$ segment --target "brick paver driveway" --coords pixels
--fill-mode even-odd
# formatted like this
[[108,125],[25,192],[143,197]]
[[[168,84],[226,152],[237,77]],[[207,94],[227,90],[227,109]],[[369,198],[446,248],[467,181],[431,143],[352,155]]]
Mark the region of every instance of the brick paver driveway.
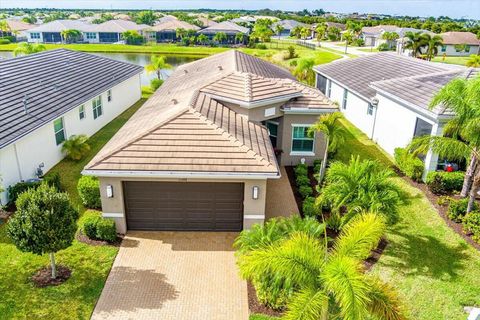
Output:
[[248,319],[247,284],[239,278],[231,243],[238,233],[178,232],[129,232],[123,242],[103,291],[92,315],[92,319],[168,319],[176,320],[189,319],[232,319]]

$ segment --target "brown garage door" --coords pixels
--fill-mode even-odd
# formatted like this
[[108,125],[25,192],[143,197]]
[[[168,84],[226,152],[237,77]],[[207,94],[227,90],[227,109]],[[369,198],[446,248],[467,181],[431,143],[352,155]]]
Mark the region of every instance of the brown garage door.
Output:
[[242,183],[204,183],[160,182],[124,182],[124,196],[127,224],[127,228],[133,230],[158,230],[237,231],[242,230],[243,220],[243,193],[244,187]]

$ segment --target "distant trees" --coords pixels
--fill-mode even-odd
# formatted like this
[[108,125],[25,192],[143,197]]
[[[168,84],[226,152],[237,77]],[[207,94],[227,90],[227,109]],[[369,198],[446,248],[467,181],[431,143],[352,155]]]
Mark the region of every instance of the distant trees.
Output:
[[244,34],[239,32],[240,33],[235,34],[235,43],[236,43],[240,44],[244,42],[245,38],[245,35]]
[[412,50],[412,57],[417,57],[424,53],[427,60],[431,60],[438,52],[438,47],[443,45],[443,41],[441,35],[432,35],[428,33],[416,32],[415,33],[410,31],[405,34],[407,40],[405,44],[405,48]]
[[208,43],[209,39],[205,34],[200,34],[197,38],[197,42],[201,44],[202,45],[204,45]]
[[228,40],[226,33],[222,32],[217,32],[213,38],[213,41],[219,43],[219,44],[223,43]]
[[394,32],[387,32],[389,31],[382,33],[382,39],[385,40],[389,49],[392,49],[393,45],[394,45],[395,41],[399,39],[399,37],[398,33]]
[[149,25],[151,26],[155,24],[155,22],[157,19],[153,11],[149,10],[150,11],[142,11],[137,14],[135,21],[139,24],[144,24]]
[[322,24],[317,25],[316,29],[315,27],[316,37],[317,41],[319,42],[323,39],[324,39],[326,35],[327,27],[325,24],[321,23]]
[[82,34],[79,30],[73,29],[67,29],[60,32],[62,39],[65,43],[69,43],[74,42],[81,38]]
[[262,42],[270,42],[271,38],[274,34],[271,28],[271,24],[272,24],[271,20],[267,19],[261,19],[257,20],[253,28],[253,30],[250,36],[255,39],[257,39]]
[[337,41],[340,39],[341,31],[340,29],[334,26],[330,26],[332,27],[327,28],[327,38],[332,41]]
[[125,40],[126,44],[133,45],[138,45],[143,43],[144,41],[144,37],[135,30],[128,30],[122,33],[122,38]]

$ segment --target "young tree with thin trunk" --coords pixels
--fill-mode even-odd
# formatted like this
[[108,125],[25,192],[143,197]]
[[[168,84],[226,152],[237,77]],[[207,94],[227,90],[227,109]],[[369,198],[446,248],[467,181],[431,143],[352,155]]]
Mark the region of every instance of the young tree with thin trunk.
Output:
[[310,129],[309,134],[313,136],[314,132],[318,132],[324,135],[325,139],[325,149],[318,180],[319,184],[322,182],[325,174],[326,166],[328,158],[328,153],[336,151],[338,146],[344,142],[347,133],[344,127],[340,124],[340,120],[344,118],[343,114],[340,112],[336,112],[327,114],[321,116],[317,121]]
[[7,232],[13,242],[20,251],[33,253],[39,255],[50,254],[51,274],[52,279],[56,278],[56,270],[55,253],[71,246],[77,229],[76,221],[78,218],[78,212],[71,204],[67,193],[60,193],[54,188],[44,183],[36,189],[30,189],[21,194],[16,201],[17,212],[8,220]]
[[159,80],[164,80],[163,77],[162,70],[169,69],[173,68],[172,67],[172,66],[166,62],[166,58],[167,57],[163,56],[152,55],[150,59],[151,63],[145,66],[147,73],[151,73],[154,72]]

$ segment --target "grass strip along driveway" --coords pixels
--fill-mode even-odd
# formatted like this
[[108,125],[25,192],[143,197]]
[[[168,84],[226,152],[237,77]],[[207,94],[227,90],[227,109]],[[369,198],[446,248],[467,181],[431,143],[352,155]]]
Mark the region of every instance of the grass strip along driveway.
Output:
[[[108,246],[94,246],[82,243],[75,240],[72,246],[65,250],[60,251],[56,254],[57,264],[66,265],[72,270],[71,278],[61,285],[43,288],[36,288],[30,280],[31,276],[38,270],[49,263],[48,256],[39,256],[18,251],[6,234],[6,223],[0,224],[0,290],[1,294],[0,319],[88,319],[103,288],[114,259],[118,251],[118,247]],[[84,211],[76,189],[76,185],[83,167],[135,112],[146,101],[142,99],[108,124],[89,139],[91,150],[88,157],[78,162],[63,160],[49,172],[58,172],[61,176],[62,186],[69,194],[74,204],[79,206],[80,212]]]
[[[406,307],[409,319],[428,320],[435,319],[464,320],[468,316],[463,310],[463,306],[480,306],[480,253],[446,225],[444,221],[422,192],[412,186],[402,178],[394,178],[398,184],[408,195],[407,203],[399,210],[399,222],[389,228],[387,235],[388,245],[380,259],[371,271],[389,283],[397,288]],[[391,158],[383,153],[377,146],[355,127],[345,121],[344,123],[349,133],[347,141],[340,149],[335,156],[337,160],[348,161],[351,154],[357,154],[364,159],[375,159],[387,166],[393,166]]]

